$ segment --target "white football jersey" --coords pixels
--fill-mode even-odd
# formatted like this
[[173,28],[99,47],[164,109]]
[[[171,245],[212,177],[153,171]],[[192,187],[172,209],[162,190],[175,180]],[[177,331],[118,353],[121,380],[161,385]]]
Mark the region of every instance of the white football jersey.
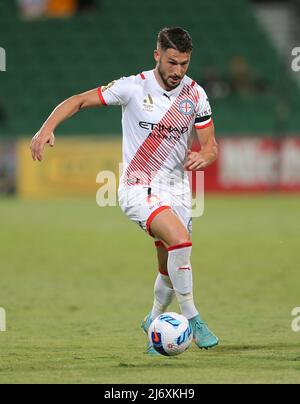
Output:
[[135,76],[127,77],[111,83],[105,87],[99,87],[99,95],[102,105],[113,105],[122,106],[123,112],[122,124],[123,128],[123,173],[120,183],[120,189],[129,188],[139,185],[152,188],[162,187],[166,189],[172,188],[172,193],[181,194],[190,190],[189,178],[184,169],[188,150],[190,146],[194,127],[202,129],[212,125],[212,112],[206,93],[195,81],[185,76],[180,85],[172,91],[168,92],[159,85],[153,70]]

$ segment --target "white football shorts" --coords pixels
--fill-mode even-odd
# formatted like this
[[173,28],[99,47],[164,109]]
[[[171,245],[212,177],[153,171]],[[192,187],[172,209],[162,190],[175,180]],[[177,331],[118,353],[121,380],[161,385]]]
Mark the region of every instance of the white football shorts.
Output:
[[145,186],[132,186],[134,187],[119,190],[119,203],[122,210],[131,221],[138,225],[152,237],[154,238],[150,230],[151,224],[155,217],[164,210],[171,209],[180,219],[188,231],[191,236],[192,234],[192,197],[190,191],[180,195],[169,194],[171,192],[163,191],[155,191],[152,189]]

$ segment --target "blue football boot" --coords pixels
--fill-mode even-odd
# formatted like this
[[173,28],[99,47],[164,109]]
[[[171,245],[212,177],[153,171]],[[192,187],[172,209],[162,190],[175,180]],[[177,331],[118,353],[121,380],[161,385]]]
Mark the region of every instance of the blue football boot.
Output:
[[[147,340],[148,338],[148,331],[153,321],[151,317],[151,313],[146,316],[141,325],[141,327],[147,336]],[[153,345],[148,339],[147,346],[147,354],[153,356],[159,356],[160,354],[154,349]]]
[[201,319],[199,315],[188,321],[190,324],[193,330],[195,344],[201,349],[206,349],[206,350],[214,347],[218,345],[219,343],[219,339],[211,332],[207,326]]

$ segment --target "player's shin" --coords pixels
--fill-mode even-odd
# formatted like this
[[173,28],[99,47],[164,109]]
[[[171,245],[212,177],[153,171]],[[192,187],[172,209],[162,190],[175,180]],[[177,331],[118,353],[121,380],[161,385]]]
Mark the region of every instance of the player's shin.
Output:
[[154,299],[154,303],[151,315],[151,318],[154,320],[160,315],[167,311],[167,309],[172,302],[173,298],[175,294],[170,278],[166,275],[159,273],[159,274],[156,280],[154,291],[155,298]]
[[189,320],[199,315],[199,313],[194,304],[193,289],[193,278],[191,262],[192,243],[186,243],[177,246],[171,247],[168,250],[169,255],[168,260],[168,272],[175,291],[176,295],[182,314]]

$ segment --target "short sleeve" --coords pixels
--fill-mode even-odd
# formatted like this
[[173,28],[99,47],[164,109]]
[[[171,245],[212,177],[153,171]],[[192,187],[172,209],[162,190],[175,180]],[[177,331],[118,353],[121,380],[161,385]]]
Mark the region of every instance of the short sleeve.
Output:
[[206,93],[202,87],[199,87],[200,97],[198,105],[196,117],[195,122],[195,128],[198,129],[204,129],[210,126],[213,122],[212,115],[212,111],[208,97]]
[[119,106],[124,106],[128,104],[133,93],[134,89],[134,84],[135,76],[124,78],[112,82],[106,86],[99,87],[98,92],[101,104],[108,106],[108,105]]

